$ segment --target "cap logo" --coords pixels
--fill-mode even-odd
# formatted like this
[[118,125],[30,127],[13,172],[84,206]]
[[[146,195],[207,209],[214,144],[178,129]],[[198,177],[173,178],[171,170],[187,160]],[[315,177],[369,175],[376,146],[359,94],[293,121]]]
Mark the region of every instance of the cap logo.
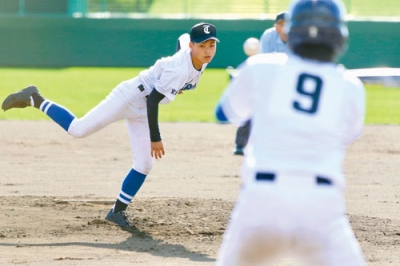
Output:
[[310,26],[308,30],[309,32],[309,36],[312,38],[316,38],[318,34],[318,28],[315,26]]
[[214,25],[209,23],[199,23],[197,24],[191,28],[190,33],[190,39],[192,42],[199,43],[212,39],[218,42],[216,29]]

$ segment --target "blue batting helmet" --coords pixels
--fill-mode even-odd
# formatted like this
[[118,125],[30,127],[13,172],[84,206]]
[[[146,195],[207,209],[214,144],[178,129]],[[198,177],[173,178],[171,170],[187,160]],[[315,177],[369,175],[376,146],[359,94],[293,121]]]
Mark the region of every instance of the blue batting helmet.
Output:
[[327,46],[333,49],[334,53],[337,54],[344,52],[348,35],[348,31],[344,17],[346,12],[344,6],[340,0],[299,0],[294,2],[289,10],[286,26],[286,32],[288,35],[288,46],[292,51],[297,45],[310,44]]

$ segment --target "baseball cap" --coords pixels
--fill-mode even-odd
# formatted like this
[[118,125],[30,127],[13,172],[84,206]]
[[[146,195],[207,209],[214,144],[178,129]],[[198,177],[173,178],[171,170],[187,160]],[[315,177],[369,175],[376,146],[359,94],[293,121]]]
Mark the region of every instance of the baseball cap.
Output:
[[219,42],[219,38],[218,40],[217,35],[216,27],[212,24],[203,22],[195,25],[191,28],[190,35],[190,41],[197,43],[200,43],[210,39],[213,39]]
[[277,15],[275,21],[276,22],[280,21],[281,20],[285,20],[285,19],[287,16],[287,12],[282,12],[278,14]]

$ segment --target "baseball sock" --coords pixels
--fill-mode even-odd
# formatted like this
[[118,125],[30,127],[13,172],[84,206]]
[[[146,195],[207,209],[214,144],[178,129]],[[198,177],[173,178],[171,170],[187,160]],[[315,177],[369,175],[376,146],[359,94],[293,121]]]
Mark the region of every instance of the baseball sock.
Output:
[[69,126],[74,118],[76,117],[64,107],[61,106],[57,104],[44,99],[41,95],[37,93],[33,93],[31,97],[31,101],[33,101],[33,105],[36,109],[37,108],[46,114],[54,121],[61,126],[64,130],[68,131]]
[[68,131],[68,129],[71,123],[75,118],[75,116],[68,110],[64,107],[48,100],[41,98],[43,97],[37,94],[33,94],[32,96],[34,103],[34,107],[35,107],[39,109],[47,115],[55,122],[61,126],[65,131]]
[[132,199],[134,197],[141,187],[146,177],[147,176],[143,174],[138,172],[132,168],[128,173],[124,180],[122,184],[122,188],[113,208],[113,212],[116,213],[126,210],[127,206],[128,206]]

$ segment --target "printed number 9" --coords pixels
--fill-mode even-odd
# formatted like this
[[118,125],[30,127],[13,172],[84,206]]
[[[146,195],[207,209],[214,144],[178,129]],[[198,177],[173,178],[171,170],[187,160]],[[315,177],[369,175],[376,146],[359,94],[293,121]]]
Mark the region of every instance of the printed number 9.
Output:
[[307,74],[301,74],[298,81],[296,90],[300,95],[308,97],[311,101],[311,104],[307,105],[298,101],[293,101],[293,106],[296,110],[308,113],[313,114],[317,112],[319,102],[322,86],[322,80],[320,77]]

